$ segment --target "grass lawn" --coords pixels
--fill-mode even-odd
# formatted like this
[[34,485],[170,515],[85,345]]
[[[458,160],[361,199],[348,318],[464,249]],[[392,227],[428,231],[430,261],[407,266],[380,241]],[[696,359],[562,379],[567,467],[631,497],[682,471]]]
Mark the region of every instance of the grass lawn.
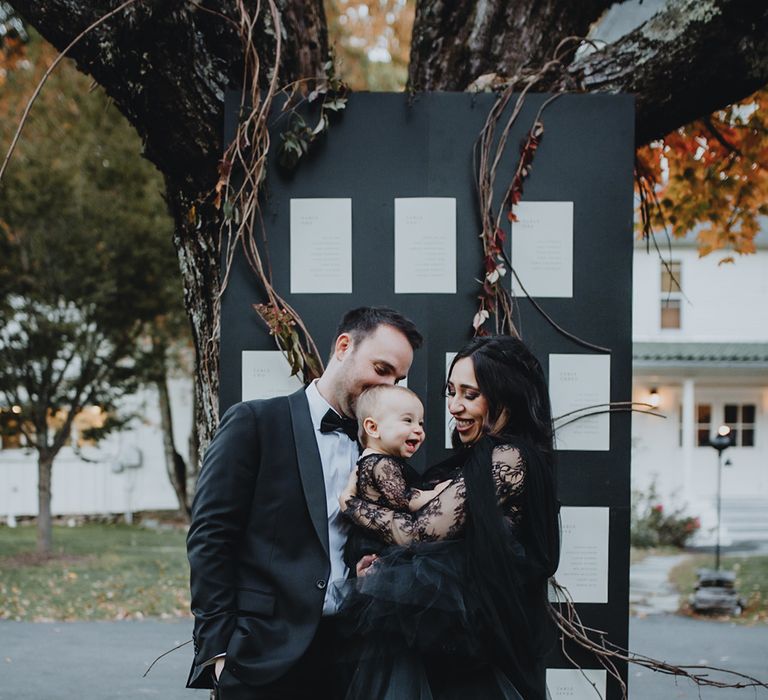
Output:
[[[723,619],[747,623],[768,622],[768,556],[754,556],[750,557],[726,557],[721,562],[722,568],[737,571],[736,587],[740,594],[747,602],[747,606],[739,619],[723,616]],[[681,610],[695,616],[687,604],[688,595],[692,593],[696,580],[696,570],[700,568],[713,568],[713,555],[709,555],[697,555],[675,567],[670,573],[670,579],[679,589],[685,600]]]
[[180,530],[154,531],[126,525],[93,525],[74,527],[55,527],[53,534],[54,554],[49,558],[41,558],[35,552],[35,528],[28,526],[14,528],[0,527],[0,619],[31,621],[53,621],[127,619],[139,619],[149,616],[166,618],[189,616],[188,566],[185,549],[185,533]]

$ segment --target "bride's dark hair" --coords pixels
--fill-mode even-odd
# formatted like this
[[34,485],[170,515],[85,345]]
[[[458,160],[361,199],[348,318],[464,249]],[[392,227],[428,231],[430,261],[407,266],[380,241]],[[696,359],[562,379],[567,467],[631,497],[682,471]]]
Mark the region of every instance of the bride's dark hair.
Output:
[[[489,413],[484,432],[492,434],[511,434],[526,440],[541,450],[551,452],[553,437],[551,411],[546,382],[540,363],[522,341],[510,336],[486,336],[472,339],[456,355],[450,367],[449,376],[456,362],[464,358],[471,358],[479,389],[488,403]],[[454,448],[462,445],[455,430],[452,437]]]
[[[507,336],[473,338],[456,356],[450,368],[461,358],[471,358],[479,390],[489,404],[484,436],[468,448],[464,472],[467,489],[466,564],[468,602],[487,645],[485,652],[510,678],[525,699],[544,698],[543,657],[554,642],[554,631],[547,609],[547,582],[558,567],[560,544],[551,409],[546,381],[540,363],[521,340]],[[491,468],[495,450],[518,449],[524,470],[523,487],[515,502],[521,513],[520,521],[513,527],[507,522],[499,505]]]

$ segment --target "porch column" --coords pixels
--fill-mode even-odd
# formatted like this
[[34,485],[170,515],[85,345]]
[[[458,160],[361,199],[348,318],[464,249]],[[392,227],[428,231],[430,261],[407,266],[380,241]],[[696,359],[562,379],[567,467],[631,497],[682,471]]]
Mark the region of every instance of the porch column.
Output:
[[694,459],[694,449],[696,444],[695,419],[695,383],[693,378],[684,378],[682,388],[682,411],[681,415],[682,425],[681,435],[682,439],[683,492],[682,497],[684,501],[689,503],[696,499],[693,491],[694,477],[693,471]]

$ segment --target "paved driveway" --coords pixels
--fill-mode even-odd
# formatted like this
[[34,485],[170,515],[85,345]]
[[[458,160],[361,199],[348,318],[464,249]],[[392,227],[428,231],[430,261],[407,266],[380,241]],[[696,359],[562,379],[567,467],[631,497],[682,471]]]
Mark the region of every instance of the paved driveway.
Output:
[[[137,622],[22,623],[0,621],[0,698],[7,700],[110,700],[153,698],[160,700],[207,700],[208,692],[185,690],[184,685],[192,652],[190,645],[162,659],[145,680],[140,676],[157,655],[189,638],[191,621],[146,621]],[[631,618],[630,641],[633,649],[671,661],[729,666],[738,670],[768,678],[768,626],[748,627],[655,614],[646,618]],[[700,696],[691,682],[679,681],[630,667],[630,700],[759,700],[768,700],[768,691],[723,691],[703,690]]]

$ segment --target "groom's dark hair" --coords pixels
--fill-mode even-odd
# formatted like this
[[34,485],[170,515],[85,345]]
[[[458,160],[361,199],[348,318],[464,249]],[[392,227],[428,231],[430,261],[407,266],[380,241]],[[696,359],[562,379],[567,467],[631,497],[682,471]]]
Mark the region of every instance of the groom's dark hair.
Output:
[[415,350],[420,348],[423,342],[423,338],[412,321],[393,309],[386,307],[359,307],[346,312],[337,328],[334,340],[344,333],[349,333],[357,344],[374,332],[381,325],[388,325],[400,331],[407,339],[411,346]]

